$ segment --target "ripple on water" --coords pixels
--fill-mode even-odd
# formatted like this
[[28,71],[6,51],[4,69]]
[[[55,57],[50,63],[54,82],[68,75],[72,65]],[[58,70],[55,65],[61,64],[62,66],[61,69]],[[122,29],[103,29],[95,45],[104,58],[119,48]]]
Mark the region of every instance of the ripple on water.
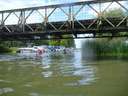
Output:
[[11,61],[21,59],[23,59],[23,57],[20,57],[16,55],[0,55],[0,61]]
[[0,79],[0,82],[5,83],[11,83],[11,81],[5,80]]
[[52,75],[52,71],[48,71],[40,73],[44,76],[42,77],[51,77]]
[[26,84],[23,86],[28,87],[32,87],[32,85],[30,84]]
[[0,91],[0,95],[12,92],[14,92],[14,89],[12,88],[7,87],[5,88],[1,88]]
[[80,79],[78,79],[75,81],[66,83],[66,84],[63,85],[68,86],[78,86],[85,85],[89,85],[95,82],[97,78],[96,79],[95,74],[96,68],[89,66],[84,66],[80,68],[76,68],[72,70],[69,71],[72,71],[72,75],[71,73],[70,75],[78,77],[80,77]]
[[40,68],[45,69],[51,68],[50,67],[50,65],[45,65]]
[[92,77],[90,78],[83,78],[80,80],[78,80],[78,84],[81,85],[89,85],[93,83],[94,81],[95,83],[96,78]]
[[41,96],[37,93],[33,93],[35,92],[28,94],[31,96]]

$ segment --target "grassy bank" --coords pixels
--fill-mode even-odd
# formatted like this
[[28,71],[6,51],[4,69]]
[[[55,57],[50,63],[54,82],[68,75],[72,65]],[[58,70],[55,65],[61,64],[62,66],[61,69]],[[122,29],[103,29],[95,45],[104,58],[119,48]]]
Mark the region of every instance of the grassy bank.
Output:
[[124,57],[128,56],[128,44],[124,41],[126,40],[120,39],[110,39],[112,40],[104,39],[98,39],[94,40],[90,40],[86,41],[84,45],[82,45],[88,47],[88,49],[93,50],[93,53],[97,56],[115,56],[113,57],[117,56],[120,57]]
[[3,46],[0,46],[0,54],[9,53],[16,53],[17,49],[16,47],[11,47],[11,48]]
[[0,53],[9,53],[13,51],[10,49],[10,48],[2,46],[0,46]]

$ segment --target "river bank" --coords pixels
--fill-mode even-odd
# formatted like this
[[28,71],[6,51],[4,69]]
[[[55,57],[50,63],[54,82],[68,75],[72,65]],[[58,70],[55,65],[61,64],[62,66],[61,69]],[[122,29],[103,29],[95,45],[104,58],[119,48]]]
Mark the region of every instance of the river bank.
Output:
[[95,57],[120,57],[118,58],[128,57],[128,44],[126,40],[122,39],[110,39],[112,40],[106,39],[98,39],[94,40],[89,40],[84,42],[82,46],[82,50],[87,49],[85,50],[89,50]]
[[16,47],[10,47],[0,46],[0,54],[15,54],[17,52],[18,48]]

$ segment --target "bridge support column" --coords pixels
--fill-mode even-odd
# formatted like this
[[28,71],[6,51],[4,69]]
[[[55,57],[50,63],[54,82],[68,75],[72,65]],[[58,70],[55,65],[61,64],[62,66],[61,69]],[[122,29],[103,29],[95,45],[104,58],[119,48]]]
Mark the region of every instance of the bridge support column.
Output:
[[2,12],[1,15],[1,24],[0,29],[2,29],[4,25],[4,12]]
[[22,32],[25,32],[25,11],[23,10],[21,10],[20,13],[18,24],[19,24]]
[[44,28],[43,28],[46,33],[47,31],[47,25],[48,19],[47,12],[47,8],[45,8],[45,12],[44,23]]
[[25,32],[25,11],[22,11],[22,31]]
[[126,25],[128,28],[128,18],[127,16]]

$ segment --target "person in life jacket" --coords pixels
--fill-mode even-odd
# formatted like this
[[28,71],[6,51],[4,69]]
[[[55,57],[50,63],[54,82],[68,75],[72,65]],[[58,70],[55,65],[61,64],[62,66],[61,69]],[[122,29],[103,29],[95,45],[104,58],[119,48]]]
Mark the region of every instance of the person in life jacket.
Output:
[[39,56],[43,54],[44,52],[45,54],[45,50],[43,49],[39,49],[38,48],[37,53]]
[[43,53],[41,49],[37,49],[37,56],[43,55],[41,54]]

